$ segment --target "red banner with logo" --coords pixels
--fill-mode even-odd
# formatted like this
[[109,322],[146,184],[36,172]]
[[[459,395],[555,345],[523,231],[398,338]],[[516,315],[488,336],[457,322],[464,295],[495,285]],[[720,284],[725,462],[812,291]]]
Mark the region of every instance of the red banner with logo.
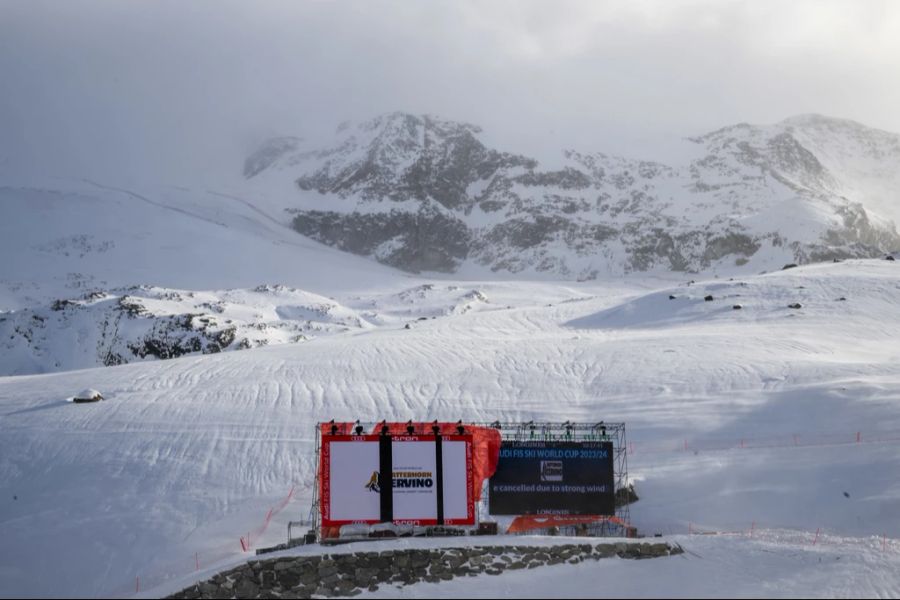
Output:
[[520,515],[513,520],[506,533],[518,533],[538,529],[544,529],[554,527],[562,527],[583,524],[591,524],[603,522],[608,522],[627,527],[626,523],[617,517],[613,516],[571,515]]

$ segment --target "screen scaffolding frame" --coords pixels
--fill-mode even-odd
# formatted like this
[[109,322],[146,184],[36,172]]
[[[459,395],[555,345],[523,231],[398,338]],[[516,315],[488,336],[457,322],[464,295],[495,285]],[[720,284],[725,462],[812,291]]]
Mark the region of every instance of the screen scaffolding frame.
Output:
[[[498,429],[502,441],[589,442],[610,441],[613,445],[613,468],[615,488],[615,516],[617,521],[607,520],[579,526],[560,527],[559,535],[587,535],[599,537],[628,537],[630,527],[630,505],[619,498],[629,498],[629,480],[628,476],[626,427],[624,422],[608,422],[538,421],[527,421],[461,422],[462,427],[474,426]],[[320,498],[319,494],[321,477],[320,468],[321,437],[324,427],[332,422],[320,422],[315,425],[315,478],[308,520],[310,527],[316,533],[317,539],[321,540]],[[481,499],[476,505],[475,530],[484,517],[489,516],[489,480],[485,480]],[[352,428],[361,427],[364,432],[372,432],[385,421],[355,421]],[[419,422],[414,429],[415,434],[427,434],[428,422]],[[337,434],[351,433],[342,431]]]

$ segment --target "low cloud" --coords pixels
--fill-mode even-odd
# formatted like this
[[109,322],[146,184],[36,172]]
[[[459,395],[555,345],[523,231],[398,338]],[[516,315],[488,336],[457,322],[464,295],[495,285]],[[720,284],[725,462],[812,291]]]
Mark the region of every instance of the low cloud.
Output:
[[564,147],[638,154],[664,141],[740,121],[773,122],[797,113],[818,112],[900,132],[900,78],[900,4],[886,2],[766,1],[554,2],[163,2],[145,3],[5,1],[0,8],[0,173],[19,170],[51,175],[84,175],[176,181],[216,181],[239,175],[242,157],[265,137],[284,134],[325,138],[344,119],[361,119],[392,110],[427,112],[480,124],[493,144],[539,156],[551,156]]

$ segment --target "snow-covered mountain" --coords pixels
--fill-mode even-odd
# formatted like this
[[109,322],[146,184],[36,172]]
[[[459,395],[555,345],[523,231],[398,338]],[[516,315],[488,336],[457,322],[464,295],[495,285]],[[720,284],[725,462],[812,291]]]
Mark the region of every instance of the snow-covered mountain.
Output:
[[[363,123],[341,125],[331,146],[316,149],[300,138],[274,138],[245,161],[245,186],[226,190],[164,186],[121,187],[98,181],[46,180],[29,184],[0,186],[0,250],[8,259],[0,264],[0,374],[37,373],[299,341],[487,307],[476,284],[442,285],[375,264],[371,259],[408,271],[454,271],[483,279],[489,276],[591,280],[631,272],[671,276],[680,272],[710,271],[725,275],[780,269],[786,263],[877,256],[900,248],[893,220],[900,219],[900,137],[851,122],[816,116],[796,117],[768,127],[736,125],[685,141],[690,159],[679,166],[569,150],[557,168],[545,169],[536,159],[488,148],[476,126],[395,112]],[[409,307],[394,293],[417,299]]]
[[791,118],[771,126],[735,125],[685,141],[685,154],[695,158],[678,165],[570,150],[564,152],[562,166],[550,170],[531,157],[491,149],[481,140],[479,127],[428,116],[392,113],[362,123],[340,125],[331,144],[320,148],[298,138],[273,138],[247,159],[243,172],[249,184],[279,196],[295,230],[320,242],[409,271],[455,271],[472,264],[500,272],[542,274],[581,280],[636,271],[661,271],[766,270],[788,263],[877,256],[900,248],[894,221],[900,218],[900,136],[851,122],[812,115]]

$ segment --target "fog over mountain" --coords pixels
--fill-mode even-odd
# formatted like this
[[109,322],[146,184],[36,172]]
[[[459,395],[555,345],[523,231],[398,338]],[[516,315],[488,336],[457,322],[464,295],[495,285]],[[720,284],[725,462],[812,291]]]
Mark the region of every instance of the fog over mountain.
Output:
[[354,3],[273,1],[264,3],[162,1],[151,3],[5,1],[0,6],[0,175],[7,178],[28,173],[170,183],[222,182],[265,139],[289,134],[328,144],[336,123],[399,111],[479,124],[487,147],[504,148],[545,161],[556,160],[562,147],[666,162],[679,159],[680,139],[737,122],[775,123],[792,115],[814,113],[847,118],[884,130],[900,132],[900,100],[900,10],[891,2],[796,1],[792,2],[558,2],[402,2]]

